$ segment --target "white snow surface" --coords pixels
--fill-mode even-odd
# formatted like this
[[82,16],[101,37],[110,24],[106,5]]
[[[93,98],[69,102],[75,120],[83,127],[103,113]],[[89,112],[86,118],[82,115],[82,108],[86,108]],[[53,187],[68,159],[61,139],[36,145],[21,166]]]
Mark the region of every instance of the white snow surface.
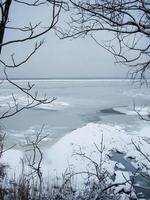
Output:
[[[83,171],[86,167],[88,163],[84,160],[82,160],[79,156],[73,155],[79,152],[81,147],[83,153],[86,153],[86,155],[98,161],[100,156],[98,152],[97,153],[95,144],[99,147],[101,143],[102,138],[103,136],[103,143],[105,147],[105,151],[104,154],[106,155],[112,149],[117,148],[121,151],[126,151],[126,144],[122,139],[123,136],[125,141],[128,141],[128,137],[123,130],[121,130],[119,126],[111,126],[103,124],[98,124],[90,123],[85,126],[76,130],[65,136],[60,140],[57,143],[44,153],[45,157],[45,159],[44,159],[47,164],[44,166],[50,166],[51,170],[56,170],[58,175],[60,175],[65,171],[68,166],[72,166],[75,171]],[[112,171],[113,173],[114,165],[112,165],[112,161],[108,161],[110,162],[110,171]]]
[[[104,162],[103,167],[107,169],[111,175],[114,175],[116,162],[109,159],[108,154],[112,155],[111,154],[111,150],[118,151],[126,154],[126,157],[130,156],[135,157],[136,161],[135,163],[134,159],[132,165],[136,166],[138,164],[142,166],[142,162],[146,164],[147,160],[138,153],[132,143],[131,139],[138,145],[140,141],[141,148],[143,152],[148,153],[149,151],[149,144],[144,140],[140,136],[140,132],[135,135],[128,135],[120,126],[116,125],[100,124],[90,123],[85,126],[73,131],[65,136],[56,143],[50,148],[43,152],[43,159],[42,166],[43,176],[45,177],[49,175],[55,177],[56,175],[61,177],[67,168],[70,167],[70,170],[74,170],[75,172],[79,172],[87,170],[93,170],[93,165],[89,164],[89,160],[83,159],[84,158],[75,154],[81,151],[90,158],[98,163],[99,163],[100,155],[96,147],[100,148],[103,137],[103,143],[104,147],[103,158]],[[18,172],[21,165],[20,158],[23,158],[23,153],[18,150],[10,150],[6,151],[3,155],[2,161],[10,165],[11,168]],[[116,178],[116,182],[121,182],[124,180],[121,169],[122,170],[126,168],[120,165],[122,168],[117,170]],[[146,127],[148,128],[143,129],[149,134],[150,128]],[[129,177],[129,173],[126,171],[123,173]]]
[[58,101],[56,100],[54,101],[50,104],[42,104],[36,107],[38,108],[46,110],[62,110],[68,107],[69,105],[69,103],[68,102]]
[[[85,126],[76,130],[65,136],[44,153],[43,171],[47,174],[48,170],[51,175],[54,174],[60,176],[68,167],[68,165],[72,169],[77,172],[85,171],[87,168],[92,170],[93,165],[89,165],[89,160],[81,158],[82,157],[75,154],[81,151],[98,163],[99,162],[100,154],[96,148],[96,146],[100,148],[103,137],[103,144],[105,148],[103,154],[103,158],[105,161],[103,165],[112,175],[116,172],[114,170],[116,163],[115,161],[111,161],[107,155],[111,154],[111,150],[118,151],[126,154],[127,157],[133,155],[131,156],[135,157],[139,165],[143,165],[141,163],[145,163],[147,162],[145,158],[141,156],[141,154],[136,151],[134,146],[131,140],[132,140],[138,145],[140,141],[142,151],[148,153],[149,151],[149,144],[145,141],[138,135],[128,135],[120,126],[116,125],[115,126],[104,124],[100,124],[90,123]],[[122,169],[125,169],[125,166],[121,166]],[[120,182],[122,179],[120,176]],[[118,177],[117,180],[118,183]]]

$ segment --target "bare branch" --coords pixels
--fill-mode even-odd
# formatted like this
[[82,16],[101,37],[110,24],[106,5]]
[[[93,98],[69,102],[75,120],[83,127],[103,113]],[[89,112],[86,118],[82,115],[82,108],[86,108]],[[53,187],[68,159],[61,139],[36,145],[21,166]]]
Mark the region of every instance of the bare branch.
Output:
[[[10,55],[11,61],[10,63],[6,62],[7,59],[8,61],[8,55],[5,61],[5,59],[1,57],[0,60],[1,68],[5,70],[4,71],[5,81],[6,81],[26,96],[26,104],[24,105],[19,104],[18,99],[17,99],[15,94],[12,94],[12,102],[7,104],[7,108],[1,108],[2,112],[0,116],[0,119],[5,119],[3,118],[11,117],[16,114],[22,111],[23,110],[33,108],[41,104],[48,104],[53,102],[56,98],[49,98],[45,95],[41,98],[38,97],[38,93],[37,91],[33,93],[32,90],[34,86],[34,84],[26,83],[28,84],[24,87],[23,87],[14,81],[9,78],[7,72],[7,68],[12,69],[20,67],[27,63],[31,58],[43,44],[45,42],[40,37],[52,30],[58,22],[60,13],[63,6],[65,6],[63,2],[55,0],[34,0],[30,1],[22,0],[6,0],[1,2],[0,5],[0,55],[2,54],[2,50],[4,46],[9,46],[10,44],[12,45],[18,43],[25,44],[25,42],[30,41],[34,41],[35,43],[33,50],[21,59],[17,60],[14,53]],[[39,22],[34,25],[30,22],[29,21],[29,25],[21,27],[13,26],[9,26],[9,14],[12,3],[17,3],[21,5],[21,10],[25,6],[29,6],[34,8],[38,6],[42,6],[44,4],[50,8],[49,21],[47,27],[40,27],[41,23],[43,22]],[[4,35],[7,30],[12,31],[18,31],[22,34],[21,35],[22,38],[17,38],[13,40],[8,41],[4,41]],[[40,38],[40,42],[35,42],[35,39],[39,39]],[[0,83],[3,84],[3,82]]]
[[[92,36],[96,43],[111,53],[116,58],[116,63],[120,63],[128,66],[132,69],[131,74],[131,78],[139,78],[144,79],[146,74],[149,70],[150,66],[150,27],[150,5],[148,0],[143,1],[139,0],[119,0],[115,1],[107,0],[106,1],[100,0],[101,1],[93,0],[70,0],[70,10],[72,11],[72,15],[70,17],[70,21],[68,24],[68,29],[60,27],[56,27],[56,33],[61,39],[70,38],[74,39],[80,37]],[[113,39],[107,40],[103,42],[98,39],[98,32],[105,31],[112,34]]]
[[12,60],[12,64],[10,65],[6,64],[3,60],[0,59],[0,63],[1,63],[5,66],[3,67],[10,68],[16,68],[23,65],[24,64],[34,55],[39,48],[43,45],[44,41],[42,41],[38,44],[37,42],[35,45],[34,49],[24,60],[19,62],[20,63],[16,63],[14,56],[14,54],[11,55]]

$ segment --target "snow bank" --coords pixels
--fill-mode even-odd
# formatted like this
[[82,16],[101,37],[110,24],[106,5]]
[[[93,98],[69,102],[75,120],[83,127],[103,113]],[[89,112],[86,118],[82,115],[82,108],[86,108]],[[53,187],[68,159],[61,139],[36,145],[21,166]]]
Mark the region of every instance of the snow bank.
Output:
[[[103,124],[90,123],[85,126],[76,130],[65,136],[49,149],[44,153],[43,171],[47,173],[48,170],[51,175],[54,174],[60,176],[68,167],[68,166],[76,172],[83,171],[89,167],[89,160],[83,159],[79,156],[74,155],[75,153],[80,152],[80,150],[95,161],[99,162],[100,155],[96,149],[96,146],[100,147],[103,136],[103,144],[105,148],[103,158],[105,161],[103,165],[112,175],[115,173],[115,167],[117,162],[110,160],[108,154],[111,156],[111,150],[122,153],[125,153],[126,157],[133,156],[137,160],[139,164],[143,162],[147,162],[145,158],[141,156],[141,154],[137,152],[131,140],[132,140],[138,145],[140,139],[141,147],[144,152],[149,152],[149,144],[137,135],[129,135],[119,126],[114,126]],[[120,170],[125,169],[123,165]],[[135,160],[133,161],[134,165],[135,165]]]
[[[126,151],[126,142],[124,141],[129,141],[128,137],[123,130],[119,129],[121,128],[117,126],[109,126],[109,125],[89,123],[85,126],[76,130],[65,136],[60,140],[53,146],[48,150],[45,153],[45,161],[48,161],[47,165],[51,167],[51,169],[56,169],[58,174],[60,174],[65,171],[69,164],[70,166],[74,165],[75,170],[83,170],[83,165],[85,168],[85,164],[80,164],[81,160],[75,156],[73,156],[74,153],[79,151],[80,147],[82,148],[83,152],[87,154],[87,155],[91,155],[92,153],[93,159],[98,159],[100,155],[96,155],[95,151],[96,149],[95,145],[100,146],[103,135],[104,142],[103,140],[104,145],[107,150],[107,154],[111,149],[117,148],[121,151]],[[105,149],[105,153],[106,155],[106,151]],[[124,140],[121,139],[124,138]]]
[[[149,145],[146,141],[142,139],[144,134],[149,134],[150,130],[150,127],[145,128],[135,135],[128,135],[121,127],[116,125],[115,126],[104,124],[100,124],[90,123],[85,126],[81,128],[77,129],[66,135],[56,143],[50,148],[44,151],[43,158],[42,166],[43,176],[45,177],[49,175],[55,177],[56,175],[61,177],[62,175],[69,166],[71,170],[78,172],[87,170],[92,170],[92,166],[89,165],[89,161],[80,156],[77,156],[76,153],[84,153],[98,163],[99,161],[100,155],[96,148],[96,146],[100,148],[103,137],[103,144],[104,148],[103,159],[105,161],[103,165],[113,176],[116,172],[116,166],[117,170],[116,180],[118,183],[118,180],[122,181],[123,175],[121,179],[120,171],[126,173],[128,173],[124,165],[111,160],[110,159],[112,151],[113,150],[117,152],[124,153],[125,157],[126,158],[130,157],[134,158],[132,162],[133,166],[139,165],[142,166],[142,163],[147,164],[147,160],[136,150],[131,140],[133,140],[136,145],[140,144],[141,148],[144,153],[149,153]],[[16,172],[21,166],[20,158],[23,158],[23,153],[17,150],[12,150],[12,149],[5,152],[3,156],[3,162],[4,162],[10,165]]]

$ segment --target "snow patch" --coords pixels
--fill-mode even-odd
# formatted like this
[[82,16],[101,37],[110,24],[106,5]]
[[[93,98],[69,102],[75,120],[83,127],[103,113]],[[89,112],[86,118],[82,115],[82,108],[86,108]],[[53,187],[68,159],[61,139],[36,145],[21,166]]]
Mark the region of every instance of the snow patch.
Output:
[[42,104],[38,106],[37,107],[37,108],[47,110],[62,110],[66,108],[70,105],[69,103],[55,100],[56,101],[51,102],[53,103],[47,104]]

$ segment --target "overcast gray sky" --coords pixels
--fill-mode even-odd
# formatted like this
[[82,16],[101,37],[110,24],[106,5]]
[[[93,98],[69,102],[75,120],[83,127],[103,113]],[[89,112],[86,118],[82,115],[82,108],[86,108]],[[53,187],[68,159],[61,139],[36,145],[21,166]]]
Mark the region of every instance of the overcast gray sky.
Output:
[[[115,65],[113,56],[105,50],[99,46],[89,37],[85,39],[81,38],[74,40],[64,39],[66,40],[61,40],[56,37],[54,33],[51,32],[44,36],[45,42],[43,46],[39,50],[30,60],[30,61],[21,67],[10,72],[9,75],[14,78],[44,78],[67,77],[125,77],[127,72],[127,67]],[[43,7],[43,12],[38,12],[41,11],[37,9],[36,12],[31,11],[29,8],[21,6],[15,6],[11,8],[11,13],[10,17],[11,23],[17,25],[26,23],[29,19],[35,21],[41,19],[46,21],[45,18],[47,14]],[[32,45],[28,43],[24,45],[11,45],[3,50],[3,55],[8,61],[8,55],[9,55],[15,52],[16,59],[18,60],[28,53],[32,49]],[[8,32],[6,35],[6,39],[18,37],[18,33]],[[102,40],[106,39],[106,34],[102,32],[99,36]]]

